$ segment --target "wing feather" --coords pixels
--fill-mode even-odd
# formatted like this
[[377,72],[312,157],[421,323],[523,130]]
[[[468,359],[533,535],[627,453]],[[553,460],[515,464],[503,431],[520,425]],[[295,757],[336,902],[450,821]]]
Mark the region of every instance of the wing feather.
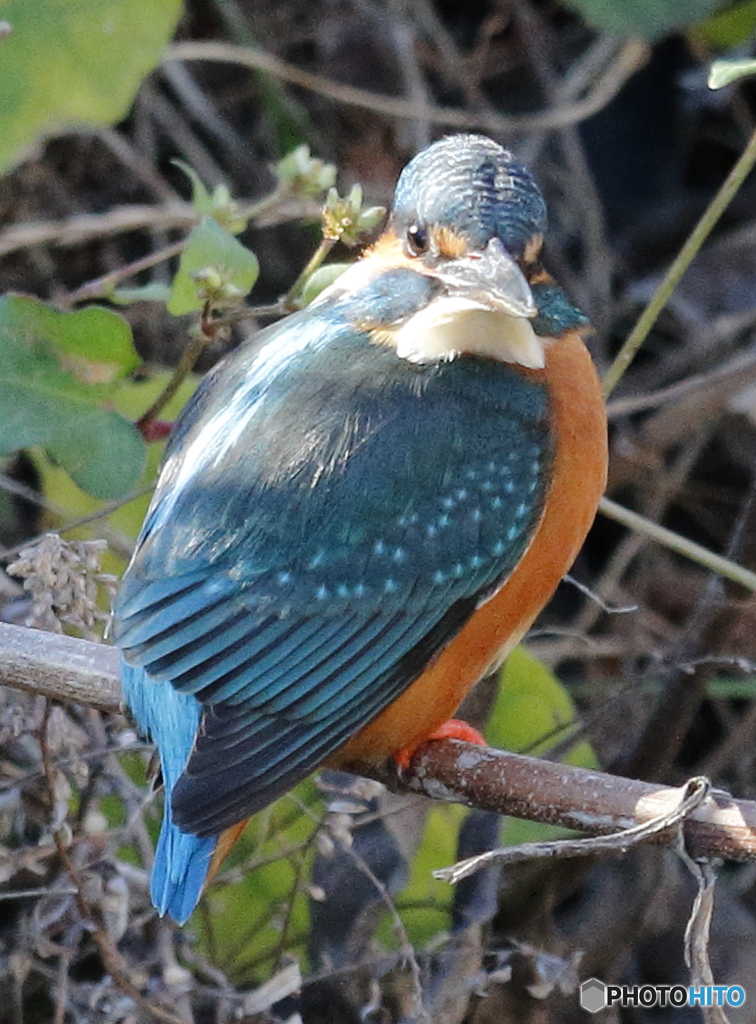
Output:
[[[172,815],[179,828],[207,837],[246,817],[297,782],[404,691],[523,556],[542,511],[551,454],[546,391],[507,365],[469,357],[434,365],[410,364],[362,335],[331,310],[331,321],[295,316],[260,336],[254,349],[241,349],[204,381],[171,442],[161,480],[117,605],[115,636],[130,664],[145,671],[133,673],[131,703],[144,729],[159,720],[160,686],[169,684],[180,696],[196,701],[198,724],[191,746],[182,728],[172,757]],[[150,705],[152,719],[144,724],[139,711]],[[161,747],[172,745],[168,728],[159,739]]]

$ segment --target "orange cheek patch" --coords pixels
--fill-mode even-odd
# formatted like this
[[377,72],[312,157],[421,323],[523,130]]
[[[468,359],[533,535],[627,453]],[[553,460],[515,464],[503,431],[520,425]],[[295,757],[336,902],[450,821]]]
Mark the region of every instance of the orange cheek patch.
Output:
[[436,248],[441,255],[450,258],[458,258],[467,254],[468,250],[468,246],[465,239],[450,229],[445,227],[438,227],[433,230],[433,236]]
[[540,253],[543,243],[543,235],[537,234],[530,238],[526,245],[523,253],[522,260],[526,265],[535,263]]
[[530,285],[543,284],[553,284],[554,280],[549,273],[540,267],[530,269],[528,276],[528,281]]
[[392,232],[386,232],[378,240],[363,256],[375,261],[394,267],[405,266],[410,266],[417,270],[417,261],[410,258],[405,251],[402,241]]

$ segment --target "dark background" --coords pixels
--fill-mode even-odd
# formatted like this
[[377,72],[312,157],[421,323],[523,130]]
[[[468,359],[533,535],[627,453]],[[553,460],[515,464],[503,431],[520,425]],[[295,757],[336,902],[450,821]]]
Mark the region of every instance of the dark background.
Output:
[[[232,64],[166,64],[145,82],[126,121],[117,128],[58,137],[0,182],[0,222],[62,221],[128,204],[165,204],[188,193],[185,177],[169,162],[179,156],[211,187],[225,181],[235,196],[255,199],[272,187],[271,164],[300,142],[338,166],[341,192],[359,180],[369,202],[388,204],[399,170],[417,150],[449,130],[419,102],[469,112],[472,127],[491,111],[519,117],[509,132],[491,132],[534,170],[548,200],[551,223],[544,262],[596,326],[591,348],[600,370],[605,370],[673,257],[756,128],[752,85],[711,93],[705,86],[710,53],[696,35],[674,34],[639,49],[635,74],[619,72],[624,44],[588,27],[567,8],[537,0],[424,0],[418,2],[189,0],[178,38],[221,39],[254,46],[341,85],[419,101],[417,117],[400,118],[348,104]],[[756,605],[753,595],[600,516],[573,573],[613,607],[635,605],[637,610],[614,615],[566,584],[540,619],[529,648],[555,670],[579,704],[584,730],[604,768],[672,785],[700,772],[741,797],[756,793],[754,756]],[[756,181],[751,177],[736,197],[655,326],[641,353],[611,399],[610,497],[755,570],[753,471],[756,454]],[[591,976],[627,983],[687,983],[682,940],[694,889],[686,870],[672,853],[645,848],[616,859],[530,866],[508,872],[497,898],[488,881],[460,896],[455,937],[435,959],[417,949],[435,1023],[588,1020],[577,1008],[574,981]],[[15,853],[5,877],[11,891],[45,885],[48,904],[22,898],[0,903],[0,1007],[0,1021],[136,1020],[140,1012],[111,985],[69,902],[48,903],[60,878],[57,865],[33,860],[51,804],[34,769],[39,708],[7,695],[0,720],[4,781],[0,799],[0,841]],[[315,913],[310,971],[321,979],[270,1010],[235,1018],[272,1023],[300,1013],[305,1023],[412,1020],[404,962],[378,953],[361,912],[374,896],[343,900],[365,877],[351,865],[338,884],[335,916]],[[132,914],[119,946],[135,978],[158,998],[187,987],[173,956],[195,972],[195,988],[172,1005],[203,1022],[231,1020],[240,1004],[231,995],[267,980],[270,963],[228,981],[208,951],[151,924],[142,881],[125,873]],[[0,288],[54,299],[181,236],[159,227],[94,237],[82,243],[25,246],[0,259]],[[752,1004],[730,1014],[734,1022],[756,1020],[756,879],[751,865],[722,868],[711,941],[715,981],[749,986]],[[318,242],[317,225],[293,220],[253,226],[242,238],[259,256],[262,272],[252,300],[271,303],[289,287]],[[125,310],[147,367],[176,362],[191,319],[169,317],[159,305],[141,303]],[[0,541],[11,546],[50,524],[37,504],[0,493]],[[71,712],[60,749],[70,760],[99,740],[108,749],[122,725]],[[541,113],[580,102],[575,80],[584,71],[589,91],[602,85],[607,101],[591,116],[544,127]],[[389,883],[403,858],[379,837],[360,848]],[[626,1021],[697,1020],[697,1011],[634,1010],[602,1018]],[[31,488],[39,484],[35,463],[20,455],[2,469]],[[123,800],[131,791],[109,761],[94,769]],[[118,868],[104,846],[97,877],[106,890]],[[237,328],[203,356],[203,370],[242,335]],[[139,283],[171,279],[165,265],[141,275]],[[339,865],[332,860],[318,884],[327,890]],[[320,954],[332,938],[337,946],[326,963]]]

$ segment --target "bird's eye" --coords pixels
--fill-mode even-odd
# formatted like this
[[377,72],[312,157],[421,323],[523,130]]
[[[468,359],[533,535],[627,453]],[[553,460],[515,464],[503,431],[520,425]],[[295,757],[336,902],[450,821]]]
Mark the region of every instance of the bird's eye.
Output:
[[423,225],[413,224],[407,229],[407,244],[410,254],[414,256],[420,256],[427,252],[429,245],[429,241],[427,229]]

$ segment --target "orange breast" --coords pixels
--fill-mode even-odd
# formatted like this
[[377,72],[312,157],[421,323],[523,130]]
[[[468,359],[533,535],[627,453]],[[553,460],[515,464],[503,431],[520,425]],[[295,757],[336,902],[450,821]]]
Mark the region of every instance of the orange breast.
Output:
[[397,700],[344,745],[327,763],[344,767],[362,762],[380,763],[402,747],[416,747],[452,715],[468,692],[487,672],[498,665],[525,634],[573,562],[590,527],[606,481],[607,455],[607,430],[603,396],[591,357],[577,333],[570,333],[548,347],[545,371],[522,371],[539,379],[546,375],[555,448],[553,474],[542,518],[528,549],[514,572],[494,597],[479,608],[456,637]]

